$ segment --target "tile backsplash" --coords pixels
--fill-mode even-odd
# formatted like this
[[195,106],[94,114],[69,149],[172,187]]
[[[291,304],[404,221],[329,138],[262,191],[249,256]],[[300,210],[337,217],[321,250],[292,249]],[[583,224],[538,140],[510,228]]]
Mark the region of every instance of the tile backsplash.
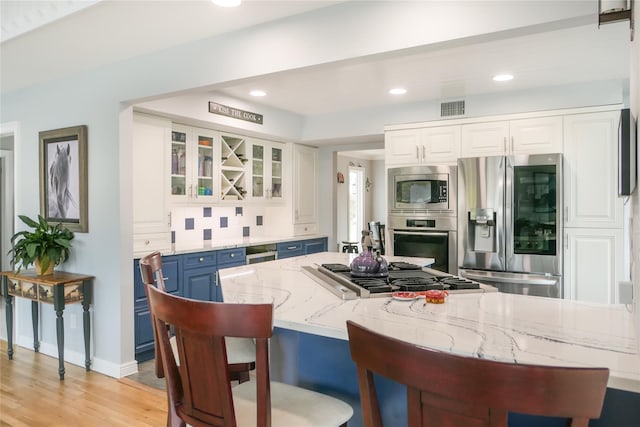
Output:
[[266,236],[264,224],[269,220],[265,213],[265,209],[258,206],[252,207],[217,206],[213,207],[173,207],[171,214],[172,222],[171,227],[173,243],[182,245],[187,244],[198,244],[204,241],[225,240],[250,236],[255,237]]

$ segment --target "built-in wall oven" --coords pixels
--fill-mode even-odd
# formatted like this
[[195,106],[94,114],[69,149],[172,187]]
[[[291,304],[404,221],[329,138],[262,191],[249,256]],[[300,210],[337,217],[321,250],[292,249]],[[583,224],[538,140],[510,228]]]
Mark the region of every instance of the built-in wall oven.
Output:
[[435,258],[432,268],[455,275],[457,271],[457,172],[457,166],[416,166],[412,167],[390,168],[388,172],[388,228],[390,245],[388,247],[390,255]]
[[431,268],[452,274],[457,274],[457,247],[456,218],[416,218],[389,216],[389,222],[391,226],[390,237],[393,243],[393,255],[430,258],[434,257],[435,261]]

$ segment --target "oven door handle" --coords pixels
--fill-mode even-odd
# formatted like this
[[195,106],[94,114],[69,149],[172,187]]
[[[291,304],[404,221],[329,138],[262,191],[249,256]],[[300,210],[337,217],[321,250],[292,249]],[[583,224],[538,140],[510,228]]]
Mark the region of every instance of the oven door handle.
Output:
[[422,232],[400,231],[393,231],[393,234],[398,235],[416,235],[423,236],[427,235],[432,236],[446,237],[448,236],[448,232],[436,232],[426,231]]
[[557,280],[539,279],[535,279],[509,278],[505,278],[493,276],[478,275],[471,273],[465,272],[461,274],[462,277],[478,281],[483,283],[490,282],[500,283],[519,284],[540,285],[551,286],[557,284]]

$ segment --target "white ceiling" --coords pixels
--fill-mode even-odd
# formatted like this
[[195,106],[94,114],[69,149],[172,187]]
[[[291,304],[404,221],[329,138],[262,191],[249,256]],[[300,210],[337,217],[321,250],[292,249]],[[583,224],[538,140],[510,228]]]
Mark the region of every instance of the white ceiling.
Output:
[[[243,82],[216,86],[217,91],[241,99],[249,99],[248,91],[254,89],[266,90],[268,96],[250,100],[306,116],[392,104],[463,97],[472,95],[544,87],[589,81],[627,79],[629,71],[629,23],[604,25],[599,29],[591,25],[445,49],[430,48],[365,60],[349,61],[244,80]],[[187,1],[158,1],[68,0],[64,2],[38,2],[2,0],[2,64],[1,91],[8,91],[149,52],[338,3],[334,1],[245,1],[239,9],[220,9],[207,0]],[[497,72],[509,72],[515,75],[514,81],[499,84],[492,81],[491,76]],[[405,86],[409,91],[401,97],[391,97],[387,92],[392,86]],[[25,22],[46,24],[33,30]],[[72,14],[48,23],[52,19],[62,16],[66,11]]]
[[[249,92],[254,89],[264,90],[269,95],[259,99],[261,103],[306,115],[314,115],[335,112],[337,107],[344,111],[397,103],[408,103],[426,100],[460,98],[475,95],[507,91],[512,91],[593,81],[629,78],[629,47],[628,43],[629,29],[622,26],[597,28],[597,24],[526,36],[439,50],[428,49],[424,51],[382,58],[372,58],[368,61],[347,61],[330,65],[263,76],[223,87],[218,91],[235,98],[250,99]],[[499,83],[492,81],[492,75],[507,72],[516,76],[512,81]],[[389,94],[387,90],[400,85],[408,90],[405,95],[395,96]]]

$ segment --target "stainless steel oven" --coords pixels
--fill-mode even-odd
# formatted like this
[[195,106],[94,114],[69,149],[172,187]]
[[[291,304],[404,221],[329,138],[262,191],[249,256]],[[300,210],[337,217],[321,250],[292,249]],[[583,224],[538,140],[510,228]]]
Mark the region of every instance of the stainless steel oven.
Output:
[[389,232],[391,243],[392,256],[404,256],[434,258],[435,261],[431,268],[452,274],[457,274],[457,246],[456,217],[419,217],[421,218],[389,215],[389,221],[390,227]]
[[246,264],[251,264],[272,261],[277,259],[277,250],[275,244],[267,244],[263,245],[258,245],[250,246],[246,248]]

